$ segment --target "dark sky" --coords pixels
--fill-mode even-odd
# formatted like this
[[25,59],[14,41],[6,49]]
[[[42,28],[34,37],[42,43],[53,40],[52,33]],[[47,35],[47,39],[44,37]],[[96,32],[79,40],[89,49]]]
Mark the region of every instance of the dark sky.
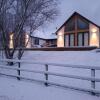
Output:
[[58,15],[57,20],[53,21],[53,23],[52,23],[46,26],[49,26],[45,28],[47,29],[44,29],[44,33],[49,33],[47,34],[52,33],[56,31],[56,27],[59,28],[67,19],[74,11],[76,11],[83,15],[85,17],[86,17],[95,23],[99,25],[100,25],[100,0],[57,0],[60,2],[59,5],[58,10],[59,8],[59,17]]

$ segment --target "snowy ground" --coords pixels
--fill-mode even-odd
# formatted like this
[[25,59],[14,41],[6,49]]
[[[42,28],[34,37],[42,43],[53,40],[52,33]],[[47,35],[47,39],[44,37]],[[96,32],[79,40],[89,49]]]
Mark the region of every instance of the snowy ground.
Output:
[[[83,92],[60,88],[52,86],[46,87],[42,84],[38,84],[33,82],[20,81],[16,81],[18,80],[2,77],[0,77],[0,100],[34,100],[32,99],[39,100],[67,100],[65,99],[72,100],[85,100],[83,99],[90,100],[100,100],[100,97],[92,96],[89,94]],[[48,62],[64,64],[84,65],[100,66],[100,53],[96,53],[94,49],[94,51],[63,51],[65,52],[59,51],[43,51],[25,52],[23,59],[34,60],[32,61],[41,62]],[[90,82],[80,80],[70,79],[63,78],[51,76],[49,76],[49,80],[52,82],[56,82],[61,83],[68,85],[77,86],[86,88],[90,88]],[[75,75],[86,76],[90,76],[91,73],[90,70],[76,69],[59,67],[57,66],[49,66],[49,71],[63,73]],[[40,70],[44,70],[45,67],[42,65],[37,65],[29,64],[23,63],[25,64],[21,64],[21,68],[30,69]],[[31,73],[22,72],[21,75],[21,76],[25,76],[31,78],[44,80],[44,75],[42,75]],[[100,78],[100,71],[96,71],[96,77]],[[100,83],[96,83],[96,89],[100,90]],[[15,74],[16,72],[9,71],[5,71],[6,73]],[[4,69],[3,71],[0,72],[4,72]]]

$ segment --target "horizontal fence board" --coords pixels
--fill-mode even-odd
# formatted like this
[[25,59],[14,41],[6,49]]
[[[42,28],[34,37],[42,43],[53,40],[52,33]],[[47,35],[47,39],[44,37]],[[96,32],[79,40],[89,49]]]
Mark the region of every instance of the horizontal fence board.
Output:
[[31,70],[19,68],[13,68],[8,66],[4,66],[0,65],[0,68],[7,69],[14,70],[18,71],[17,70],[28,72],[37,73],[42,74],[46,74],[56,76],[64,77],[78,79],[91,81],[100,82],[100,79],[98,78],[90,77],[86,77],[74,75],[70,75],[58,73],[51,72],[47,71],[43,71]]
[[0,73],[0,75],[11,77],[15,77],[14,78],[18,77],[25,80],[33,81],[41,83],[47,83],[51,85],[60,86],[61,87],[68,88],[81,91],[87,92],[91,92],[92,94],[92,92],[98,94],[100,94],[100,91],[99,91],[95,89],[86,89],[72,86],[64,85],[65,84],[60,84],[53,82],[51,82],[47,80],[40,80],[28,78],[17,75],[9,75],[2,73]]
[[46,62],[35,62],[31,60],[21,60],[7,59],[2,59],[4,60],[1,59],[0,61],[3,62],[14,62],[19,63],[17,62],[22,63],[28,63],[33,64],[46,65],[58,66],[63,67],[67,67],[78,68],[87,69],[91,69],[100,70],[100,67],[98,66],[93,66],[89,65],[91,66],[81,65],[77,65],[63,64],[59,64]]

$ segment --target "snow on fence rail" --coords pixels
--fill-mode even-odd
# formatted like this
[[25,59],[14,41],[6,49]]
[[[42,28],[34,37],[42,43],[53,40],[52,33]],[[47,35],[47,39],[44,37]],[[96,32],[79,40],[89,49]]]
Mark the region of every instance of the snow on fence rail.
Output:
[[[65,87],[73,89],[87,92],[91,92],[93,94],[100,94],[100,91],[96,90],[95,87],[95,82],[100,82],[100,78],[95,78],[95,70],[100,70],[100,67],[96,66],[91,66],[75,65],[62,64],[50,63],[46,62],[44,63],[40,62],[36,62],[25,60],[15,60],[7,59],[4,59],[0,60],[0,61],[4,62],[8,62],[23,63],[29,63],[34,64],[45,65],[45,71],[30,70],[28,69],[18,68],[16,67],[15,69],[15,67],[0,65],[0,68],[4,69],[15,70],[19,72],[19,74],[17,75],[9,75],[4,73],[0,73],[2,75],[10,76],[13,77],[17,77],[19,80],[20,78],[23,79],[34,81],[45,83],[46,86],[49,84],[58,86]],[[76,79],[91,81],[91,89],[86,89],[77,87],[69,86],[62,84],[51,82],[49,81],[48,76],[49,75],[64,77]],[[49,71],[49,66],[47,65],[50,65],[62,67],[67,67],[65,68],[69,67],[74,68],[89,69],[91,70],[91,77],[81,76],[73,75],[63,74],[52,72]],[[45,76],[45,80],[38,80],[25,77],[20,76],[20,71],[29,72],[37,73],[42,74],[46,75]]]

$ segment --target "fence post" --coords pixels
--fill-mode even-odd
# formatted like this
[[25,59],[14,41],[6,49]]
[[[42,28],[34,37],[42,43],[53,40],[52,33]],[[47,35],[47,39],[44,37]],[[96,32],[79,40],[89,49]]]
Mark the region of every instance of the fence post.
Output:
[[[20,76],[20,70],[17,70],[18,74],[18,76]],[[20,62],[18,62],[18,68],[20,68]],[[20,80],[20,78],[21,77],[17,77],[18,80]]]
[[[95,69],[91,69],[91,77],[95,78]],[[95,89],[95,81],[91,81],[91,88],[94,89]],[[96,93],[92,92],[91,91],[92,95],[96,95],[94,94]]]
[[[18,60],[22,59],[20,57],[21,53],[21,49],[20,47],[18,54]],[[22,67],[21,66],[21,63],[19,61],[18,63],[18,68]],[[18,76],[20,76],[20,70],[17,70],[18,74]],[[21,77],[17,77],[18,80],[20,80],[20,78]]]
[[[45,71],[48,72],[48,65],[46,63],[45,67]],[[48,74],[45,74],[45,79],[47,82],[48,78]],[[45,86],[48,86],[48,84],[49,83],[45,82]]]

